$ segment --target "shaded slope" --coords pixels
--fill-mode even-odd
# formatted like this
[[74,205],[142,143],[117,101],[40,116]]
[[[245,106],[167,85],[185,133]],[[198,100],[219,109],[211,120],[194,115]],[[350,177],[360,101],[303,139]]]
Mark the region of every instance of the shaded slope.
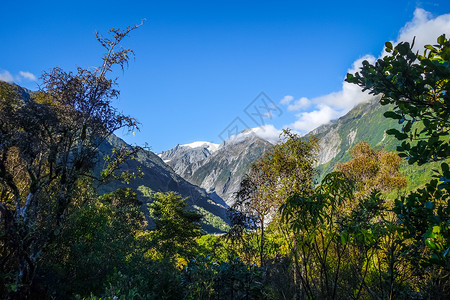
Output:
[[[219,199],[210,196],[202,189],[188,182],[174,172],[171,167],[164,163],[163,160],[151,151],[146,151],[146,153],[139,154],[137,159],[127,161],[120,169],[134,171],[139,167],[144,174],[143,178],[138,178],[131,180],[129,184],[125,184],[117,181],[112,182],[99,188],[99,192],[103,193],[110,192],[121,187],[129,187],[137,190],[141,185],[149,188],[155,192],[161,192],[174,191],[179,193],[184,197],[188,197],[187,202],[190,208],[199,207],[212,214],[224,220],[227,220],[227,207],[225,203]],[[100,152],[101,156],[110,152],[114,147],[118,148],[126,143],[113,135],[108,143],[101,144]],[[205,225],[204,228],[210,232],[218,232],[220,228],[214,228]],[[142,193],[138,192],[139,198],[145,203],[149,201]],[[100,168],[98,165],[97,173]]]

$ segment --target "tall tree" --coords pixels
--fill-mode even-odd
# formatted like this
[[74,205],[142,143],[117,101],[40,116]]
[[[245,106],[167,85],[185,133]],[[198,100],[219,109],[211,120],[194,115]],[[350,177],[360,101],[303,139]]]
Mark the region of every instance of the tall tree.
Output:
[[241,213],[246,218],[237,218],[237,220],[245,220],[259,232],[259,260],[261,265],[264,265],[265,239],[265,229],[271,220],[277,217],[278,209],[285,201],[288,197],[296,194],[300,194],[304,195],[309,194],[313,191],[313,181],[315,173],[314,165],[319,147],[317,138],[311,136],[307,139],[302,138],[288,130],[284,130],[282,134],[283,142],[277,145],[254,164],[252,166],[242,182],[239,190],[236,195],[236,201],[231,208]]
[[[110,102],[120,94],[116,87],[116,81],[108,78],[114,65],[124,68],[133,53],[130,49],[116,49],[121,42],[137,25],[124,30],[114,29],[110,30],[110,37],[103,37],[97,34],[97,39],[106,51],[99,68],[93,69],[79,69],[74,73],[55,68],[42,76],[43,88],[32,95],[30,99],[22,99],[16,87],[2,83],[0,95],[0,220],[1,239],[0,272],[4,275],[0,292],[9,293],[13,297],[24,299],[28,297],[38,261],[49,243],[60,233],[60,229],[66,218],[77,185],[83,177],[92,176],[91,171],[98,158],[97,149],[116,130],[122,128],[136,128],[136,120],[117,111]],[[110,168],[106,175],[110,175],[114,170]]]
[[163,193],[159,192],[153,195],[153,202],[149,204],[150,212],[155,221],[156,227],[152,232],[151,238],[157,252],[155,257],[172,260],[178,258],[183,258],[188,259],[194,257],[196,243],[194,239],[202,234],[200,222],[203,215],[195,211],[191,211],[187,210],[186,198],[182,198],[179,194],[172,192]]

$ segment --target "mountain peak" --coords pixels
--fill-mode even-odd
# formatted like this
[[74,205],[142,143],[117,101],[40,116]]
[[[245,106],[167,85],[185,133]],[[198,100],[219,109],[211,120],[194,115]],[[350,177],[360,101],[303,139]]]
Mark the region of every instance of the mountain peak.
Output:
[[221,145],[213,143],[204,141],[197,141],[187,144],[180,145],[178,146],[191,148],[193,149],[198,148],[204,148],[208,150],[211,153],[215,152],[219,147]]

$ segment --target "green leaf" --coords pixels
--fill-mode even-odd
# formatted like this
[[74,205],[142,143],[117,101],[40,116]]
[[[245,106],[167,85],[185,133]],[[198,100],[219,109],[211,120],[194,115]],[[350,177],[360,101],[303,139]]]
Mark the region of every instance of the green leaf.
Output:
[[433,253],[430,258],[432,259],[430,260],[433,260],[438,261],[439,259],[438,255],[434,253]]
[[393,128],[386,130],[386,133],[389,135],[394,135],[400,132],[396,129],[391,129]]
[[385,43],[386,50],[387,52],[391,52],[393,48],[393,47],[392,43],[388,41],[388,42]]
[[428,49],[432,51],[437,51],[437,49],[430,45],[426,45],[424,46],[427,50]]
[[433,233],[437,234],[440,233],[441,229],[440,226],[433,226]]
[[340,236],[341,240],[341,242],[343,245],[346,244],[346,236],[345,238],[344,234],[343,232]]
[[383,115],[387,118],[396,119],[400,119],[398,120],[402,119],[402,116],[392,111],[386,111]]
[[436,244],[432,241],[430,240],[432,239],[427,239],[426,238],[425,243],[429,248],[434,250],[437,249],[437,248]]
[[385,132],[389,135],[393,135],[399,140],[403,140],[409,137],[408,136],[408,135],[399,131],[396,129],[390,129]]
[[449,171],[449,166],[448,164],[444,162],[444,163],[441,164],[441,167],[444,173],[450,172]]

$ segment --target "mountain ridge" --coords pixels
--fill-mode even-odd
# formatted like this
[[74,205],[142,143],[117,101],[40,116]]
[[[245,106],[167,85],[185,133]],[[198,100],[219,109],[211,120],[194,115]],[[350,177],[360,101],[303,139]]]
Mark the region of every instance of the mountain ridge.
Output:
[[[238,190],[243,177],[254,161],[255,161],[269,149],[273,146],[272,144],[249,131],[247,131],[225,141],[218,147],[216,151],[207,155],[202,160],[198,154],[198,150],[188,150],[177,146],[164,152],[164,157],[168,157],[169,152],[172,158],[168,163],[174,170],[178,174],[189,182],[204,189],[209,193],[223,199],[230,206],[234,201],[234,194]],[[187,161],[194,161],[188,165]]]
[[[152,201],[142,191],[143,186],[150,189],[154,192],[163,192],[174,191],[179,193],[182,197],[187,198],[188,207],[195,209],[198,207],[202,208],[217,217],[222,219],[226,223],[228,222],[227,209],[228,207],[222,199],[210,195],[203,189],[190,183],[181,177],[156,154],[150,151],[145,150],[138,154],[136,159],[126,161],[120,170],[136,170],[139,168],[144,174],[142,178],[135,178],[127,184],[116,181],[110,183],[103,186],[99,189],[99,193],[106,193],[111,192],[118,188],[129,187],[137,191],[138,197],[143,203],[143,210],[148,215],[146,204]],[[101,145],[99,156],[102,156],[111,152],[113,148],[125,147],[130,146],[125,142],[116,136],[111,136],[109,140]],[[210,224],[205,223],[203,227],[209,232],[218,232],[223,231],[223,228],[215,228]],[[102,169],[98,164],[96,173]]]

